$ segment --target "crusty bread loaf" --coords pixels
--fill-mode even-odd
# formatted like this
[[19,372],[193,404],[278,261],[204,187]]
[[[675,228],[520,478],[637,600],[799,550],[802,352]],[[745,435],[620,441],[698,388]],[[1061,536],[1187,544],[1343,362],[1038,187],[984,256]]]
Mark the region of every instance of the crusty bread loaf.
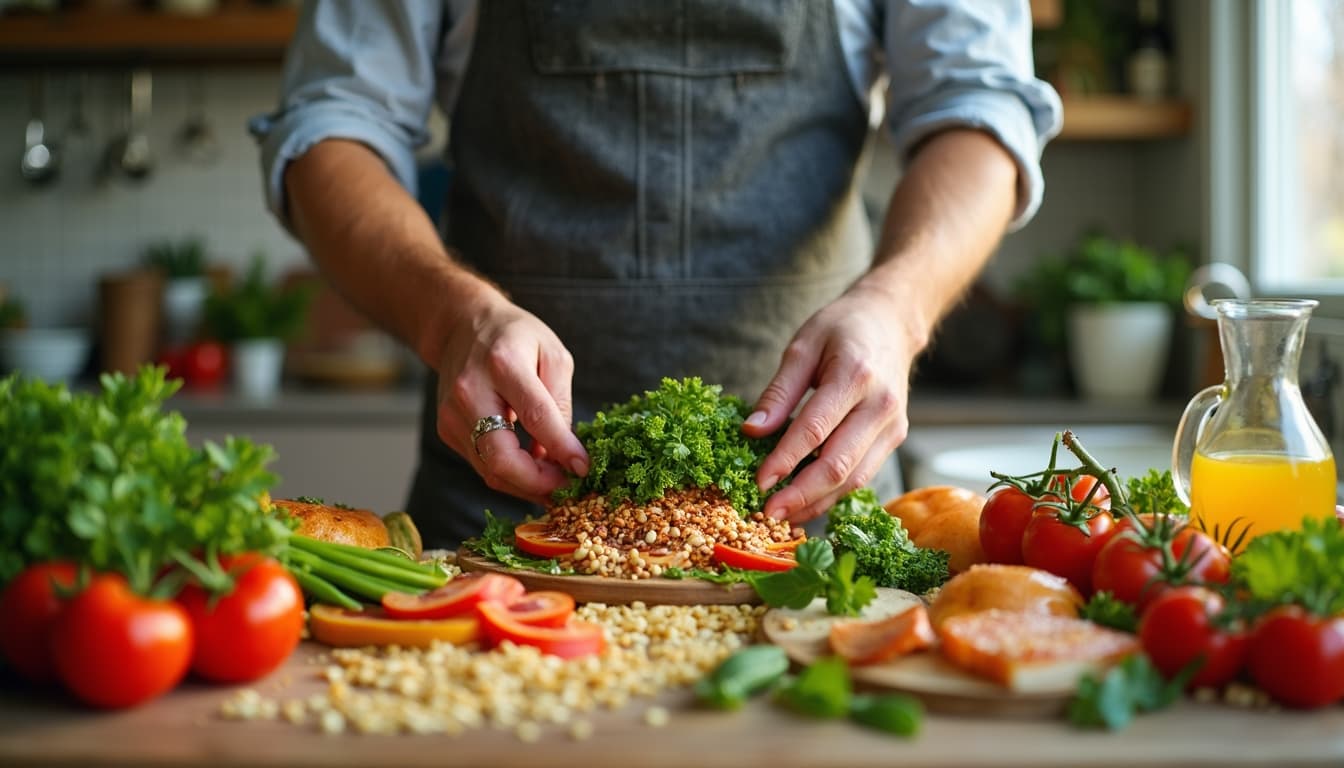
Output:
[[389,546],[389,534],[381,518],[369,510],[351,509],[311,501],[291,500],[276,500],[272,503],[300,521],[298,533],[320,540],[369,548]]
[[940,589],[929,609],[930,621],[936,629],[953,616],[996,609],[1000,610],[1075,618],[1084,601],[1081,594],[1066,579],[1036,568],[1014,565],[981,565],[972,566],[968,571],[954,577]]

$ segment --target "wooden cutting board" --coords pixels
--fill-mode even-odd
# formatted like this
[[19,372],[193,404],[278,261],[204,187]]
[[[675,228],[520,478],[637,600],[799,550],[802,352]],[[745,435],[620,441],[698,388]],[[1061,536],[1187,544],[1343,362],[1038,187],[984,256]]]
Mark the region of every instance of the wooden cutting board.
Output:
[[[1038,694],[1018,693],[963,671],[946,661],[935,650],[910,655],[887,663],[851,667],[851,676],[857,686],[909,694],[918,698],[932,711],[948,714],[1005,717],[1059,717],[1072,694],[1072,689]],[[830,653],[828,634],[832,624],[850,618],[830,616],[826,611],[824,598],[819,598],[806,608],[799,610],[778,608],[769,610],[762,620],[761,631],[766,640],[783,648],[793,662],[806,665]],[[890,617],[922,602],[918,596],[901,590],[879,588],[879,597],[863,611],[862,618],[875,620]]]
[[761,602],[753,588],[745,584],[720,585],[697,579],[676,580],[663,578],[627,580],[587,575],[551,575],[529,570],[509,568],[464,548],[457,552],[457,564],[465,571],[484,571],[507,574],[516,578],[530,590],[553,590],[568,593],[579,603],[594,602],[621,605],[639,601],[649,605],[709,605],[755,604]]

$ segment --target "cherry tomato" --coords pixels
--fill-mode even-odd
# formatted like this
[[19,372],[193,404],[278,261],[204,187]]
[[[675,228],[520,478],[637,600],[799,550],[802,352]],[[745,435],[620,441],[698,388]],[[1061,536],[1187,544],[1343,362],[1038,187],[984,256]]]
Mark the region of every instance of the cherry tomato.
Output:
[[0,653],[20,675],[31,682],[42,683],[54,681],[57,677],[51,651],[52,630],[65,604],[56,590],[72,588],[77,578],[77,566],[67,562],[49,562],[31,565],[11,581],[0,595],[0,620],[5,627],[0,633]]
[[479,621],[474,617],[458,617],[430,620],[391,619],[381,609],[371,607],[359,612],[354,612],[326,604],[315,604],[310,609],[309,630],[316,641],[335,647],[351,647],[396,645],[404,647],[426,648],[437,642],[443,642],[461,645],[479,640]]
[[506,605],[522,597],[526,591],[524,585],[512,576],[489,573],[474,573],[462,575],[427,593],[420,595],[392,592],[385,594],[382,600],[383,609],[389,617],[396,618],[427,620],[472,615],[478,604],[488,601]]
[[1248,648],[1248,638],[1245,632],[1222,629],[1213,620],[1224,609],[1224,600],[1220,595],[1204,587],[1182,586],[1173,588],[1154,598],[1142,615],[1139,627],[1139,637],[1146,654],[1163,675],[1170,679],[1198,657],[1204,660],[1187,687],[1221,687],[1236,678],[1245,665]]
[[513,621],[534,626],[560,627],[565,625],[573,614],[575,607],[575,599],[567,593],[556,591],[537,591],[525,594],[507,605],[509,616]]
[[1344,699],[1344,615],[1327,618],[1316,617],[1295,606],[1286,606],[1272,610],[1257,621],[1251,632],[1248,659],[1249,672],[1256,684],[1276,700],[1291,707],[1312,708],[1327,706]]
[[142,703],[169,691],[185,676],[191,662],[193,647],[192,625],[186,612],[177,602],[146,599],[134,594],[123,577],[115,574],[98,574],[85,590],[67,604],[53,631],[53,656],[60,679],[82,701],[101,708],[122,708]]
[[302,592],[294,579],[278,561],[255,554],[221,557],[221,564],[234,575],[235,585],[232,593],[212,601],[207,591],[195,585],[185,587],[177,599],[190,617],[195,641],[191,670],[202,678],[219,682],[245,682],[263,677],[284,662],[299,643],[304,625]]
[[1092,574],[1092,588],[1096,591],[1108,591],[1117,599],[1142,609],[1174,580],[1180,583],[1219,584],[1228,582],[1230,567],[1230,556],[1225,549],[1204,532],[1182,522],[1160,523],[1151,515],[1144,515],[1140,518],[1149,530],[1161,525],[1173,525],[1170,542],[1171,560],[1175,572],[1167,572],[1161,547],[1142,540],[1136,525],[1129,517],[1117,524],[1115,533],[1097,554]]
[[555,537],[549,533],[549,524],[544,522],[531,522],[518,525],[515,529],[515,545],[522,551],[541,557],[565,557],[574,552],[578,547],[577,541]]
[[713,557],[715,561],[727,566],[749,570],[764,571],[788,571],[798,564],[791,551],[783,551],[767,553],[754,552],[733,547],[715,542],[713,550]]
[[1086,533],[1080,528],[1061,521],[1055,509],[1041,508],[1034,513],[1023,536],[1022,549],[1025,564],[1066,578],[1084,595],[1090,594],[1093,567],[1098,553],[1114,532],[1115,522],[1108,512],[1098,511],[1086,523]]
[[989,562],[1004,564],[1023,564],[1022,543],[1023,536],[1033,514],[1034,499],[1016,487],[1004,486],[991,493],[982,509],[979,524],[979,535],[982,548]]
[[482,603],[478,609],[483,634],[493,646],[506,640],[516,644],[537,647],[542,653],[565,658],[572,658],[599,654],[605,649],[605,637],[603,628],[597,624],[572,620],[560,627],[537,626],[522,623],[512,618],[507,607],[492,603]]
[[[1091,495],[1089,505],[1102,510],[1110,510],[1111,504],[1109,489],[1095,477],[1088,475],[1081,475],[1074,478],[1070,497],[1077,502],[1083,502]],[[1055,475],[1050,484],[1050,489],[1056,493],[1048,493],[1043,496],[1044,501],[1057,501],[1061,498],[1057,492],[1065,489],[1067,482],[1066,474]]]
[[186,384],[192,387],[209,388],[218,386],[223,381],[227,365],[226,351],[223,345],[215,341],[198,341],[185,348],[182,353],[181,363]]

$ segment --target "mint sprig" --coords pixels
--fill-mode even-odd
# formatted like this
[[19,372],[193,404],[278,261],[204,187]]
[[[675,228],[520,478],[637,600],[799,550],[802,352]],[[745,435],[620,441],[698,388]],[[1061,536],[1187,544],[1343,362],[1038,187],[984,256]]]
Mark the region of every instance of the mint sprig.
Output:
[[785,571],[754,574],[747,579],[767,606],[797,609],[806,608],[816,597],[826,597],[828,612],[834,615],[856,615],[876,597],[876,585],[868,576],[856,576],[856,558],[852,552],[844,552],[837,559],[830,543],[824,539],[814,538],[802,543],[796,551],[797,566]]

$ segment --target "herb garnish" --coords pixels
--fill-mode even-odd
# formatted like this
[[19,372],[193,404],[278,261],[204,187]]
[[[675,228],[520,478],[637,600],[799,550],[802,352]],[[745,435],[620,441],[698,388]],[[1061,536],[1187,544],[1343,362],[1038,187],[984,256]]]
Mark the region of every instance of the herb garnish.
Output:
[[1151,712],[1165,708],[1181,697],[1184,688],[1197,672],[1204,659],[1199,658],[1187,665],[1170,681],[1166,680],[1145,655],[1137,654],[1128,657],[1110,669],[1100,678],[1090,674],[1080,680],[1076,694],[1068,705],[1068,718],[1074,725],[1082,727],[1105,727],[1115,731],[1126,727],[1137,713]]
[[1097,624],[1133,634],[1137,632],[1138,618],[1135,607],[1123,601],[1115,599],[1111,592],[1103,590],[1095,593],[1079,611],[1079,617]]
[[742,434],[742,425],[751,410],[739,397],[723,394],[720,385],[706,385],[694,376],[680,381],[664,378],[659,389],[632,397],[628,402],[598,412],[591,422],[579,422],[575,431],[590,456],[590,470],[584,478],[577,477],[554,494],[557,500],[580,498],[593,492],[604,494],[614,504],[630,499],[642,504],[663,496],[667,490],[716,487],[721,490],[741,516],[760,511],[765,497],[754,481],[761,462],[777,442],[777,437],[754,439]]
[[1126,480],[1127,501],[1132,511],[1137,514],[1155,514],[1188,516],[1189,508],[1178,496],[1170,470],[1149,469],[1143,477],[1131,477]]
[[552,575],[570,575],[574,573],[572,568],[562,566],[556,558],[547,559],[534,557],[520,551],[515,546],[514,524],[506,518],[494,515],[492,510],[485,510],[486,525],[481,535],[464,541],[463,545],[474,552],[509,567],[536,571]]
[[827,533],[837,553],[851,553],[857,560],[856,574],[869,578],[878,586],[904,589],[919,595],[947,582],[949,554],[940,550],[922,549],[915,546],[899,520],[885,511],[873,490],[862,488],[845,495],[829,510]]
[[828,612],[837,615],[856,615],[876,597],[876,587],[871,577],[855,575],[856,559],[852,552],[845,552],[837,559],[830,543],[823,539],[810,539],[801,544],[796,551],[797,566],[786,571],[767,573],[755,572],[747,580],[767,605],[800,609],[807,607],[816,598],[822,596],[826,598]]
[[1344,612],[1344,544],[1344,528],[1332,517],[1319,519],[1305,519],[1301,531],[1280,531],[1261,535],[1250,542],[1242,553],[1232,561],[1232,575],[1234,582],[1245,589],[1256,608],[1264,610],[1277,605],[1296,604],[1317,616],[1328,617]]

